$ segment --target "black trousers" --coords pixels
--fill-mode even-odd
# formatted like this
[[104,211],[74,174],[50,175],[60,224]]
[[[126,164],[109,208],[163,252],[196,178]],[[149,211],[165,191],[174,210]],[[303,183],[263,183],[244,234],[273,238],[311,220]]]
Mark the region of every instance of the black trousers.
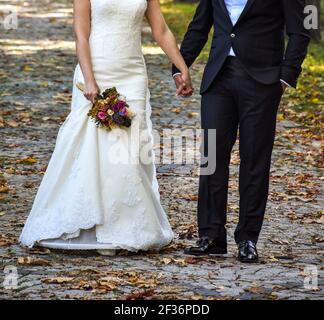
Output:
[[235,57],[228,57],[220,73],[214,81],[211,87],[202,96],[201,120],[204,131],[204,155],[209,157],[208,152],[208,129],[216,129],[216,169],[214,173],[200,176],[199,198],[198,205],[198,215],[199,235],[217,239],[222,243],[226,243],[226,216],[228,191],[229,169],[232,148],[236,140],[239,127],[240,143],[239,147],[240,153],[240,176],[239,180],[240,206],[239,222],[235,232],[235,239],[237,243],[243,240],[250,240],[257,242],[262,227],[268,194],[271,157],[275,136],[276,116],[282,93],[282,86],[280,82],[270,85],[265,85],[257,82],[247,74]]

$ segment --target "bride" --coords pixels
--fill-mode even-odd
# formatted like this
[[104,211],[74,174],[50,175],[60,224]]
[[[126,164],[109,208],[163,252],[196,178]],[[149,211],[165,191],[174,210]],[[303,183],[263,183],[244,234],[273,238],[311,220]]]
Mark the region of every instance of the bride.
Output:
[[[145,14],[151,27],[155,40],[182,73],[182,85],[177,89],[177,94],[185,95],[193,90],[188,69],[178,49],[176,41],[166,24],[162,14],[158,0],[74,0],[74,21],[77,52],[79,63],[76,68],[74,77],[71,112],[59,131],[55,149],[37,194],[30,214],[20,237],[21,244],[30,247],[36,245],[56,249],[97,250],[100,254],[113,255],[119,249],[131,251],[160,249],[172,242],[173,234],[166,215],[160,203],[157,181],[153,157],[151,111],[146,68],[141,47],[141,33],[143,18]],[[130,129],[116,128],[109,132],[97,127],[87,114],[98,93],[110,87],[116,87],[118,91],[126,97],[127,102],[136,114]],[[76,88],[77,83],[84,83],[84,93]]]

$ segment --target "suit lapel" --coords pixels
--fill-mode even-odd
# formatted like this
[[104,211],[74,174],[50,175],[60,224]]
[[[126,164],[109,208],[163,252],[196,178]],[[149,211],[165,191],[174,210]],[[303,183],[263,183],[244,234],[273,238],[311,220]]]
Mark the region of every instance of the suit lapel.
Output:
[[222,9],[223,9],[225,15],[227,19],[231,26],[233,26],[232,22],[227,9],[226,5],[224,0],[218,0]]
[[[236,24],[238,24],[244,17],[247,13],[249,9],[250,9],[253,4],[255,0],[248,0],[246,5],[238,20]],[[220,0],[223,1],[225,0]]]

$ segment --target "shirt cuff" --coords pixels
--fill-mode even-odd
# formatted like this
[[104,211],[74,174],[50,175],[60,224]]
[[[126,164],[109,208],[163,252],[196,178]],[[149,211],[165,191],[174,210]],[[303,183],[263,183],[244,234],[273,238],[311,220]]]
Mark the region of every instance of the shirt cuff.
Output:
[[289,87],[293,87],[285,81],[281,79],[280,80],[280,81]]
[[178,75],[182,75],[181,74],[180,72],[173,74],[173,78],[174,78]]

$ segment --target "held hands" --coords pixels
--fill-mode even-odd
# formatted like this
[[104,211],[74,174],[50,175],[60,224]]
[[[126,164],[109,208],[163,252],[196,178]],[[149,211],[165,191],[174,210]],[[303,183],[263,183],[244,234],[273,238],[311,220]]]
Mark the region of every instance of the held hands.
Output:
[[86,81],[84,88],[84,92],[83,90],[84,95],[87,99],[93,103],[94,103],[97,97],[97,96],[100,92],[99,86],[97,84],[95,80],[91,81]]
[[179,96],[179,95],[183,97],[190,97],[193,93],[193,89],[191,79],[189,72],[190,71],[187,71],[180,74],[174,76],[174,80],[177,88],[176,95]]

